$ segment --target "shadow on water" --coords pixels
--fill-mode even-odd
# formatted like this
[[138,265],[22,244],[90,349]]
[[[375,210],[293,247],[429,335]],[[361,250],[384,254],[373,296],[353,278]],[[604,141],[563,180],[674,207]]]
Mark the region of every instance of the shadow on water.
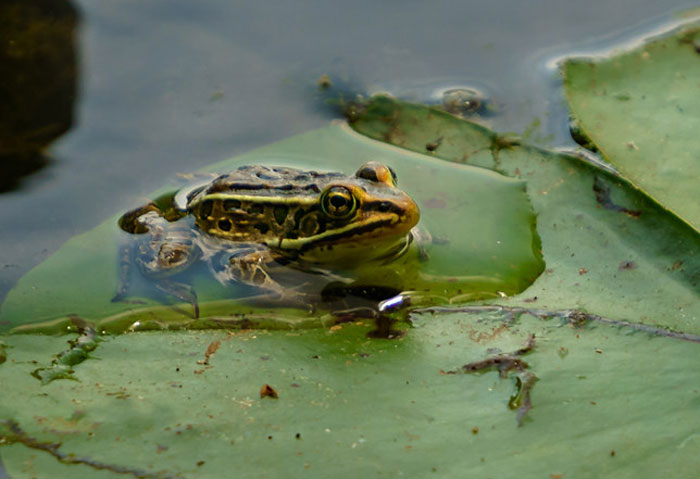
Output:
[[3,0],[0,4],[0,71],[4,72],[0,79],[0,184],[0,193],[14,190],[21,187],[21,179],[38,171],[50,164],[50,158],[45,151],[49,144],[68,131],[73,126],[74,106],[77,94],[78,68],[75,35],[80,19],[78,10],[68,0]]

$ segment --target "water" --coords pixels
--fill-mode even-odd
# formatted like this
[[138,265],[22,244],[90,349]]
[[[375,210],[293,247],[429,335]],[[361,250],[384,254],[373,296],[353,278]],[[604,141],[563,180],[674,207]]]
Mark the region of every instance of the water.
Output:
[[692,6],[685,1],[640,0],[577,2],[556,1],[491,3],[471,1],[411,2],[305,2],[303,8],[284,2],[236,5],[222,0],[205,0],[195,3],[180,1],[72,2],[81,17],[76,38],[78,75],[73,127],[50,146],[48,163],[38,162],[38,171],[21,178],[16,189],[0,194],[0,300],[23,274],[54,252],[63,242],[133,205],[143,203],[147,194],[177,173],[189,172],[216,161],[327,124],[329,114],[313,100],[316,79],[325,73],[360,90],[424,95],[429,100],[435,90],[465,86],[487,91],[501,108],[487,120],[498,131],[531,132],[530,137],[555,146],[569,145],[556,72],[545,67],[550,59],[609,41],[617,42],[673,20],[673,13]]

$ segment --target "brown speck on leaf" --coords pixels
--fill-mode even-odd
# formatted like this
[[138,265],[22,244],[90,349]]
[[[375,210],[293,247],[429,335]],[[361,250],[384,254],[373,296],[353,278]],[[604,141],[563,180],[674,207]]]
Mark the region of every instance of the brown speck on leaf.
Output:
[[478,434],[479,430],[480,429],[476,426],[475,425],[472,429],[472,433],[475,435]]
[[550,479],[562,479],[564,478],[564,474],[558,473],[553,473],[549,475]]
[[432,197],[427,199],[423,202],[423,206],[427,208],[434,209],[444,209],[447,205],[446,201],[444,199],[435,197]]
[[195,464],[199,467],[200,467],[205,464],[205,461],[199,461]]
[[623,261],[619,264],[618,269],[621,271],[628,270],[632,270],[637,268],[637,264],[633,261]]
[[588,270],[584,268],[580,268],[578,271],[579,275],[583,275],[589,272],[588,271]]
[[212,355],[216,353],[216,352],[219,348],[221,344],[222,343],[218,340],[217,340],[210,343],[205,352],[205,359],[203,363],[204,365],[208,365]]
[[432,152],[433,152],[438,149],[441,144],[443,140],[443,137],[438,137],[435,141],[427,143],[425,147],[427,151]]
[[616,453],[615,454],[615,450],[611,450],[610,455],[612,457],[614,457]]
[[596,347],[595,351],[597,354],[601,354],[604,352],[601,349],[597,348]]
[[674,262],[669,269],[670,271],[674,271],[679,270],[683,265],[683,261],[681,260],[677,260],[679,261]]
[[274,399],[278,399],[278,394],[276,390],[268,384],[266,384],[261,387],[260,391],[260,395],[261,399],[267,397],[273,398]]

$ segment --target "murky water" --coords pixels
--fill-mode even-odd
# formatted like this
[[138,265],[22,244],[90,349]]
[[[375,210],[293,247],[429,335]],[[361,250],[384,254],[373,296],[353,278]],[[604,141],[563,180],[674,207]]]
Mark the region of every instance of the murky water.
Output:
[[[302,8],[292,4],[236,5],[220,0],[193,2],[163,0],[147,2],[73,2],[78,25],[74,39],[60,27],[56,42],[66,42],[64,63],[69,70],[72,57],[76,57],[75,79],[58,65],[31,89],[34,118],[50,118],[39,124],[59,136],[66,118],[73,118],[72,127],[52,143],[45,156],[29,158],[15,153],[3,154],[3,173],[8,181],[9,164],[23,163],[10,190],[0,193],[0,300],[24,273],[53,253],[65,241],[133,205],[177,173],[188,172],[239,153],[327,124],[330,114],[315,100],[316,80],[323,74],[363,92],[387,91],[412,99],[431,100],[437,91],[463,86],[474,87],[488,93],[497,109],[485,119],[495,130],[527,133],[532,140],[554,145],[570,144],[556,72],[546,66],[549,60],[568,52],[596,50],[674,20],[674,12],[693,6],[684,1],[627,0],[615,2],[488,2],[350,3],[306,2]],[[71,11],[41,10],[47,1],[26,2],[46,24],[57,26],[56,19],[72,24]],[[0,118],[13,127],[17,116],[10,114]],[[69,104],[75,87],[72,116]]]

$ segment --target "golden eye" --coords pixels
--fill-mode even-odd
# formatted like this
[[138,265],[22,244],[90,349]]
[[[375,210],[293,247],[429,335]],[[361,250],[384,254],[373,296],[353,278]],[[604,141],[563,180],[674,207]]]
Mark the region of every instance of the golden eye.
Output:
[[335,219],[340,219],[350,217],[356,210],[357,206],[357,202],[351,191],[347,188],[342,186],[332,186],[323,192],[321,199],[321,207],[323,212],[328,216]]

